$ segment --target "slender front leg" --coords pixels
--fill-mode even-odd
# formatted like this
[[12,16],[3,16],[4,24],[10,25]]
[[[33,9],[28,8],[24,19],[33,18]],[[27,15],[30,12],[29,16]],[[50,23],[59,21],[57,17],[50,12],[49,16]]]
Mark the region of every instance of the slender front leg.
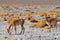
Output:
[[14,25],[15,33],[16,35],[16,25]]
[[20,33],[20,34],[24,34],[25,30],[26,29],[22,26],[24,25],[21,25],[22,29]]
[[22,26],[22,32],[23,30],[22,34],[24,34],[25,30],[24,26],[23,28]]
[[24,34],[25,31],[24,24],[25,21],[24,20],[20,20],[20,24],[22,29],[20,33],[20,34]]
[[46,24],[51,28],[47,30],[49,31],[47,32],[51,32],[51,29],[52,27],[50,23],[46,21]]
[[49,27],[50,26],[52,25],[50,23],[46,21],[46,23]]
[[7,30],[7,31],[10,35],[10,30],[12,25],[10,24]]

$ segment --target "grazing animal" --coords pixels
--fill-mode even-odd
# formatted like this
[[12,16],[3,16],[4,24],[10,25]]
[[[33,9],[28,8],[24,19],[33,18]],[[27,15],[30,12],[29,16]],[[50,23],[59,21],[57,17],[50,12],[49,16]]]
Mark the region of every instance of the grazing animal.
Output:
[[8,26],[7,32],[10,34],[11,27],[14,27],[15,29],[15,34],[16,32],[16,27],[17,25],[21,25],[22,30],[20,34],[23,33],[24,35],[24,29],[25,31],[24,24],[24,19],[16,18],[9,18],[11,19],[7,19],[8,24],[9,22],[9,28]]
[[[53,14],[53,15],[49,14],[49,16],[47,16],[47,14],[46,14],[46,20],[50,25],[51,26],[53,27],[56,26],[57,23],[57,16]],[[53,16],[53,17],[52,17]]]

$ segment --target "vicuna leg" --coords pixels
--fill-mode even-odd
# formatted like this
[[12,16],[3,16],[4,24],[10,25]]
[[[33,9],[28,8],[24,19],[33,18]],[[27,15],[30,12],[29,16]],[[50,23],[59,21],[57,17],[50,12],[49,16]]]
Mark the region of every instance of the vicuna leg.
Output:
[[16,25],[14,25],[15,33],[16,35]]
[[8,29],[7,30],[8,33],[10,33],[10,30],[12,25],[9,25]]
[[21,25],[22,29],[20,34],[24,34],[25,29],[23,25]]
[[54,29],[55,26],[57,32],[57,20],[55,19],[51,21],[51,24]]

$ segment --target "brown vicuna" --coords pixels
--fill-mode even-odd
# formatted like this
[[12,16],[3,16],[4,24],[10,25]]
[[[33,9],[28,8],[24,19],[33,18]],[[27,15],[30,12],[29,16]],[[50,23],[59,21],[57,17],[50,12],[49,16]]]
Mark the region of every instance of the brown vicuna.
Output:
[[7,19],[7,21],[9,25],[8,29],[7,30],[8,33],[10,34],[11,27],[14,27],[15,31],[16,34],[16,27],[17,25],[21,25],[22,30],[20,34],[23,33],[23,35],[25,30],[24,25],[24,19],[21,19],[16,17],[16,18]]
[[53,14],[49,14],[48,17],[46,13],[46,21],[51,25],[49,26],[55,27],[57,24],[57,16],[56,15],[52,13]]

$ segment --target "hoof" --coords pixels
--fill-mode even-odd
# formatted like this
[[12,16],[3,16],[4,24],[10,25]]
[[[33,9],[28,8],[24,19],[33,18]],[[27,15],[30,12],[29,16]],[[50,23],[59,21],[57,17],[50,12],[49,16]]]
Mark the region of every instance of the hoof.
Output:
[[23,35],[25,33],[21,32],[17,35]]
[[8,34],[9,33],[9,29],[7,29]]
[[7,29],[7,31],[9,34],[10,36],[11,34],[11,32],[10,34],[9,29]]

